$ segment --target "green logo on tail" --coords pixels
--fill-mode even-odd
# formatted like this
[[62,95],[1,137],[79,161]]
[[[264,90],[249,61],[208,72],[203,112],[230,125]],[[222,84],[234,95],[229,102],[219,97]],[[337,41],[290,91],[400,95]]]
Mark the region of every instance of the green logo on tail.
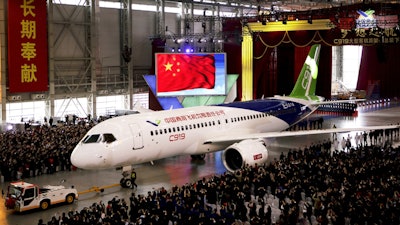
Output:
[[294,88],[289,96],[292,97],[304,99],[309,100],[318,100],[319,98],[315,94],[316,84],[318,72],[318,64],[320,48],[320,44],[312,46],[304,64],[303,65],[302,69],[294,87]]

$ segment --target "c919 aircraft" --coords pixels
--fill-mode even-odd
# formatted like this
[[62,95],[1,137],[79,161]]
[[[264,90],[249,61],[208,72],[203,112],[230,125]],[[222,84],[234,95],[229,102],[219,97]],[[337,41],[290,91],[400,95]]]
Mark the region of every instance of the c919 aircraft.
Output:
[[268,159],[268,152],[264,139],[275,137],[316,134],[348,131],[390,128],[390,126],[382,126],[363,128],[337,129],[297,131],[283,131],[291,126],[306,118],[322,104],[329,104],[334,102],[323,102],[323,98],[315,95],[316,81],[318,71],[317,67],[320,49],[320,45],[315,45],[311,48],[294,88],[289,96],[276,96],[271,98],[242,102],[238,102],[209,106],[202,106],[162,111],[154,111],[116,117],[104,121],[93,127],[77,145],[71,155],[71,161],[74,166],[84,169],[103,169],[129,166],[174,156],[182,155],[203,156],[207,153],[223,150],[222,159],[227,171],[234,171],[246,165],[262,164]]

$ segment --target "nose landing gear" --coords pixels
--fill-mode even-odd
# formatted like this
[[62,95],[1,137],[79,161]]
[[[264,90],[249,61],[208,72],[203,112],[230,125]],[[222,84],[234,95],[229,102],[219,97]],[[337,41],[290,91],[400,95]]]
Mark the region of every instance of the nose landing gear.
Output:
[[120,183],[121,187],[126,188],[131,188],[131,190],[134,186],[132,182],[131,177],[129,171],[123,171],[122,176],[123,176],[120,181]]

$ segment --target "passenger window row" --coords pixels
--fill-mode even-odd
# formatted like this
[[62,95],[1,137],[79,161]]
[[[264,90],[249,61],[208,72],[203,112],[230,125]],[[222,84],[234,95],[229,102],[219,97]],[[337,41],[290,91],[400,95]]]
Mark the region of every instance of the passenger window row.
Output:
[[[202,127],[209,127],[217,125],[215,121],[210,121],[208,122],[194,124],[190,124],[174,127],[167,128],[150,131],[151,136],[156,135],[160,135],[164,134],[177,132],[194,129]],[[220,124],[220,120],[217,120],[218,125]]]
[[[195,129],[207,127],[215,126],[216,122],[214,121],[209,121],[209,122],[190,124],[179,126],[154,130],[150,131],[150,135],[152,136],[178,132],[182,131]],[[231,123],[247,120],[249,120],[261,118],[269,116],[269,115],[264,113],[260,113],[258,114],[250,115],[238,117],[231,118]],[[217,120],[218,125],[222,124],[221,123],[220,120]],[[228,119],[225,119],[225,123],[228,124]]]
[[[270,115],[263,113],[258,113],[260,114],[246,115],[248,116],[235,117],[231,118],[231,122],[233,123],[234,122],[238,122],[248,120],[256,119],[266,117]],[[228,123],[228,120],[226,120],[226,123]]]

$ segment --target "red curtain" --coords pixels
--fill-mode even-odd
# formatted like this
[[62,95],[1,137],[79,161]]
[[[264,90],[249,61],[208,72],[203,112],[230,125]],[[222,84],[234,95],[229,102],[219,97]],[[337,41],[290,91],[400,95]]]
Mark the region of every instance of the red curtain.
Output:
[[[226,52],[227,58],[227,74],[239,74],[239,76],[237,80],[237,96],[236,101],[240,101],[242,97],[242,88],[241,90],[242,82],[241,73],[242,69],[241,52],[241,44],[240,40],[234,40],[234,42],[225,43],[224,46],[224,51]],[[235,42],[238,41],[240,42]]]
[[264,45],[262,40],[260,36],[256,36],[253,40],[253,57],[253,81],[254,85],[253,90],[253,97],[256,98],[269,97],[277,93],[277,63],[277,52],[275,48],[269,48]]
[[[281,44],[277,49],[277,81],[276,85],[278,89],[276,92],[272,94],[286,95],[290,94],[293,88],[298,74],[295,73],[295,64],[304,64],[299,62],[299,60],[296,60],[296,53],[297,48],[292,45],[286,44]],[[306,58],[307,52],[304,58]],[[299,57],[303,59],[303,56]]]
[[223,24],[223,32],[225,33],[224,48],[224,52],[226,52],[227,58],[227,74],[239,74],[237,81],[237,96],[236,101],[240,101],[242,97],[242,88],[241,90],[242,82],[241,74],[242,68],[241,54],[242,34],[242,25],[239,19],[231,18],[233,19],[227,19]]
[[399,85],[400,79],[397,75],[397,70],[400,64],[400,45],[377,45],[375,46],[364,46],[363,48],[358,81],[357,84],[357,90],[366,90],[367,94],[367,97],[376,98],[383,98],[400,96],[400,92]]
[[332,74],[332,47],[323,45],[321,47],[318,71],[318,77],[317,81],[316,94],[320,96],[322,96],[330,100],[331,96]]
[[[149,72],[149,74],[155,74],[155,53],[160,53],[164,52],[165,42],[166,41],[160,38],[155,38],[157,39],[153,39],[152,44],[152,53],[153,51],[152,58],[152,66]],[[150,89],[149,87],[149,108],[153,110],[161,110],[163,109],[156,97]]]

